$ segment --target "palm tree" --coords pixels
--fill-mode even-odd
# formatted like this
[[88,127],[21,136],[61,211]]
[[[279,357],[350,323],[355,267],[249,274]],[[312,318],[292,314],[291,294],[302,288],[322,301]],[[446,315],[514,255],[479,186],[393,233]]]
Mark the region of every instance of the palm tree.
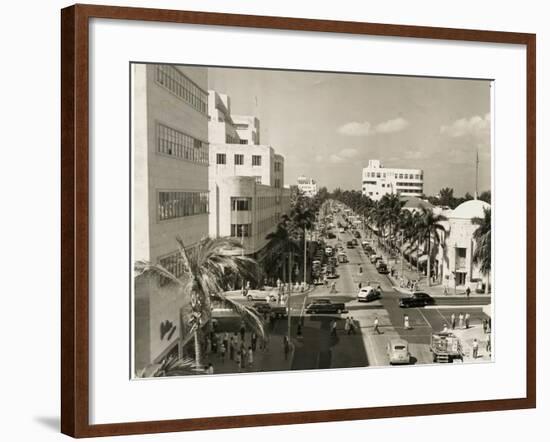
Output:
[[179,278],[160,264],[155,264],[144,261],[135,261],[135,271],[138,276],[142,274],[150,273],[159,277],[180,289],[182,294],[180,309],[180,360],[183,343],[186,338],[183,334],[182,327],[184,320],[182,316],[182,309],[185,299],[190,299],[191,313],[189,320],[190,328],[188,336],[193,335],[195,350],[195,365],[198,369],[202,368],[200,337],[202,328],[211,322],[212,301],[219,302],[227,306],[239,314],[244,321],[257,332],[261,339],[265,339],[262,321],[255,310],[232,299],[225,296],[224,292],[229,288],[229,284],[232,278],[240,278],[254,280],[257,275],[257,263],[241,254],[242,245],[235,238],[212,238],[206,237],[200,240],[196,246],[186,249],[183,241],[178,235],[176,239],[179,251],[178,259],[183,266],[183,274]]
[[440,214],[434,214],[433,210],[429,208],[421,207],[420,218],[421,220],[419,230],[420,235],[423,239],[427,239],[428,250],[427,251],[427,270],[428,286],[431,286],[431,252],[432,239],[433,237],[434,247],[440,244],[438,231],[445,233],[444,226],[440,222],[448,219]]
[[385,229],[387,228],[388,232],[390,250],[394,248],[394,238],[400,218],[401,210],[404,204],[397,194],[386,194],[381,199],[378,206],[380,220]]
[[491,208],[484,208],[484,214],[483,218],[476,217],[472,219],[472,224],[473,224],[478,226],[473,234],[476,243],[472,259],[473,259],[474,264],[478,265],[481,273],[486,276],[485,294],[489,294],[489,287],[491,268]]
[[303,237],[303,276],[304,286],[307,282],[307,276],[306,272],[307,262],[307,229],[311,230],[313,227],[315,219],[315,213],[307,204],[303,199],[298,200],[291,213],[291,218],[294,225],[302,231]]

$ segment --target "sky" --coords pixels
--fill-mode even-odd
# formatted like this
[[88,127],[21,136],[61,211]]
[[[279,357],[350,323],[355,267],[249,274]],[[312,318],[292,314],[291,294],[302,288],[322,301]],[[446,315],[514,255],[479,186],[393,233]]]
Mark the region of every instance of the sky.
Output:
[[232,114],[255,115],[260,121],[260,144],[268,144],[285,157],[285,184],[295,184],[298,175],[306,175],[331,190],[337,188],[361,190],[362,170],[370,159],[379,159],[385,167],[419,168],[424,170],[424,190],[427,195],[435,195],[443,187],[454,188],[455,197],[475,192],[475,174],[476,150],[479,156],[479,192],[490,189],[491,180],[490,115],[490,82],[485,80],[441,79],[437,78],[264,70],[250,69],[208,68],[209,88],[230,96]]

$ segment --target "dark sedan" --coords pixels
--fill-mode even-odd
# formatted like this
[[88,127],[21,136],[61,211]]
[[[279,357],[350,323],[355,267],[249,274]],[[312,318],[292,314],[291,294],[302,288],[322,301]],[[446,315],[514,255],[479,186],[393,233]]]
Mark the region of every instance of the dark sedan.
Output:
[[306,306],[306,314],[332,313],[336,313],[340,314],[346,311],[344,303],[334,303],[329,299],[321,298],[323,299],[317,299],[312,302]]
[[430,305],[434,305],[435,301],[429,294],[422,292],[415,292],[409,297],[400,298],[399,306],[403,308],[420,307],[424,307]]

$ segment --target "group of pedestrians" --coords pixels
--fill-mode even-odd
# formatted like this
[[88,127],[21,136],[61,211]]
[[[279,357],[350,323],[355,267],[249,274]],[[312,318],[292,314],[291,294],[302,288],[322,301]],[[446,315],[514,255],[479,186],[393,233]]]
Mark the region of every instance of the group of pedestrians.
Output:
[[[468,312],[464,314],[461,311],[457,317],[454,312],[451,314],[450,321],[451,329],[453,330],[457,328],[460,329],[469,329],[470,327],[470,315]],[[447,324],[445,324],[445,327],[447,327]]]
[[[205,355],[212,357],[216,357],[223,365],[228,360],[237,364],[239,370],[253,367],[255,359],[255,353],[259,347],[267,352],[267,341],[260,340],[255,330],[248,334],[248,338],[245,324],[242,322],[238,331],[231,334],[228,332],[218,333],[214,329],[207,335],[204,345]],[[210,362],[207,367],[207,373],[213,373],[214,368]]]

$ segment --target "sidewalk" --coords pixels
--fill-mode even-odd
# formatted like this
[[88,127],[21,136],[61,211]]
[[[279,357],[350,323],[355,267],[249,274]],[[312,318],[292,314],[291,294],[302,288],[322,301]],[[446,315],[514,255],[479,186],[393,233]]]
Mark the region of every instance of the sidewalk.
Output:
[[[477,362],[486,362],[491,361],[491,352],[486,350],[486,345],[492,334],[485,334],[481,324],[471,324],[468,329],[455,329],[451,331],[460,339],[464,354],[464,362],[470,363]],[[478,355],[477,359],[473,359],[473,342],[476,338],[478,342]]]

